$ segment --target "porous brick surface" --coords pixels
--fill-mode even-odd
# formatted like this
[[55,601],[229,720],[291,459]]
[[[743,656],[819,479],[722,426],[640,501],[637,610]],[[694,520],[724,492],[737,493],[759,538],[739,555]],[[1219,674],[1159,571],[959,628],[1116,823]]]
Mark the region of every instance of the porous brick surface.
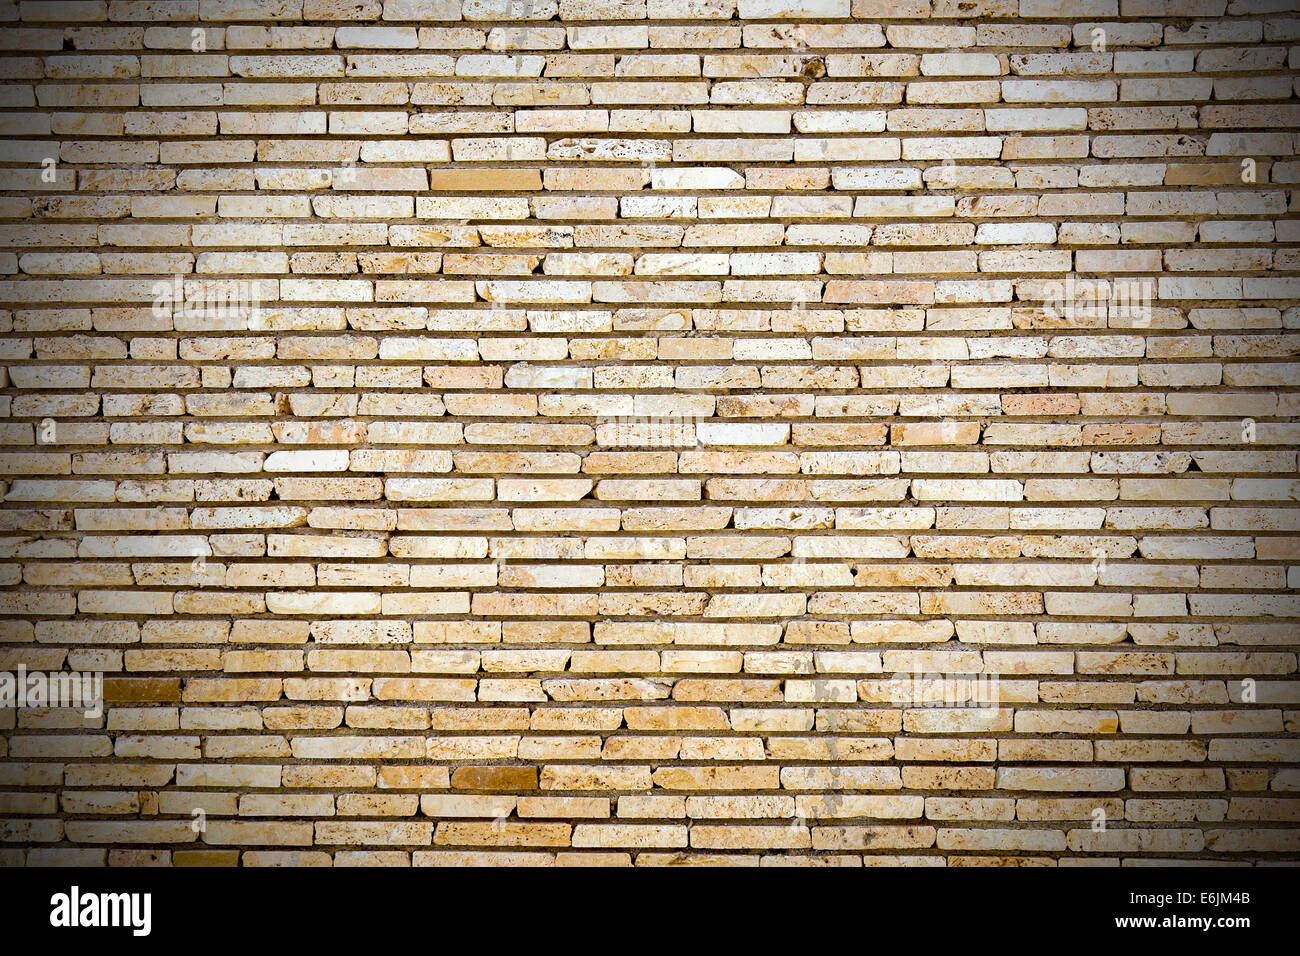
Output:
[[103,673],[104,713],[32,705],[0,709],[0,864],[549,864],[944,865],[1266,862],[1300,858],[1298,383],[1300,19],[1286,0],[24,0],[0,3],[0,522],[0,671]]

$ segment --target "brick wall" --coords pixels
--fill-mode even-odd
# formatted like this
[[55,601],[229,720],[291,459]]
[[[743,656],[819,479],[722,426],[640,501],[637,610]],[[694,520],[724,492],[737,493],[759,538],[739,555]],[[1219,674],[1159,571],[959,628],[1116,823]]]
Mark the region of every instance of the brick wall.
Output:
[[1297,416],[1300,21],[1285,0],[26,0],[1,3],[0,326],[3,351],[0,671],[104,678],[102,713],[36,701],[0,710],[0,862],[133,864],[794,863],[960,865],[1275,860],[1300,856]]

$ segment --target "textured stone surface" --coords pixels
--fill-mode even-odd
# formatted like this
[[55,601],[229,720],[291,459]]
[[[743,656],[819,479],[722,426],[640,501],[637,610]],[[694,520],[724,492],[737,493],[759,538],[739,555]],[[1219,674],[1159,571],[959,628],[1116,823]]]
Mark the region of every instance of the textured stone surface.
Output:
[[0,413],[0,670],[102,672],[104,712],[0,708],[0,864],[351,865],[1048,864],[1295,859],[1300,847],[1298,424],[1300,420],[1299,24],[1282,3],[1028,0],[217,0],[0,4]]

